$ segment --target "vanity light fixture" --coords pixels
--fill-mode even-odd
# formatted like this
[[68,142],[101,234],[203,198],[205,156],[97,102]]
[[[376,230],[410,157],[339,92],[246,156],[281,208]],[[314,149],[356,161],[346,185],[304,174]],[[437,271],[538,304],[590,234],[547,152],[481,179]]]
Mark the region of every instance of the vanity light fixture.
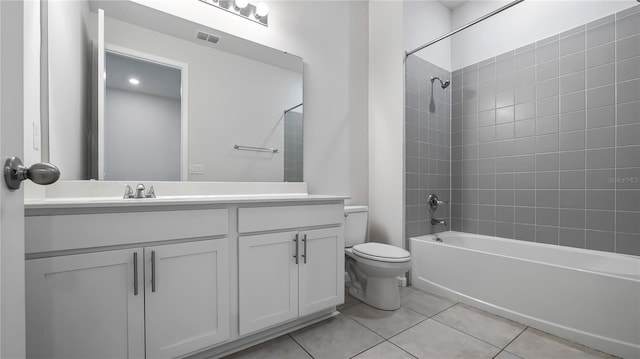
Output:
[[134,78],[129,78],[129,80],[128,80],[130,84],[135,85],[139,85],[140,83],[140,81],[138,79]]
[[256,7],[254,15],[257,18],[255,19],[259,19],[268,15],[269,9],[267,4],[263,2],[259,2],[256,6]]
[[236,11],[240,11],[248,6],[248,0],[235,0],[234,3],[234,8]]
[[197,0],[199,1],[234,14],[265,26],[268,26],[268,20],[269,8],[264,2],[260,2],[255,5],[249,2],[249,0]]

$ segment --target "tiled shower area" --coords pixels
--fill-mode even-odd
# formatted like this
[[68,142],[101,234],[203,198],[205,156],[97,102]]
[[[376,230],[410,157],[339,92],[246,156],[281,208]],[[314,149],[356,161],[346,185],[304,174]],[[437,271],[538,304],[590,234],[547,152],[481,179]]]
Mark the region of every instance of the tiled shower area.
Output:
[[[443,229],[430,226],[426,199],[430,192],[452,203],[437,210],[436,217],[446,218],[451,230],[574,247],[640,255],[640,5],[625,10],[449,73],[415,56],[409,56],[406,65],[406,202],[406,238]],[[436,80],[433,88],[436,111],[430,113],[431,75],[451,80],[451,86],[443,91]]]
[[284,182],[303,182],[303,120],[302,107],[300,107],[295,110],[288,111],[284,113]]
[[[406,185],[405,198],[406,238],[447,230],[441,225],[433,227],[430,222],[430,214],[427,199],[430,194],[436,194],[440,200],[450,202],[450,142],[451,94],[450,87],[443,89],[438,80],[431,82],[432,76],[445,80],[450,78],[450,73],[446,70],[436,66],[416,56],[410,56],[406,61],[405,88],[406,99],[405,110],[405,140],[406,148],[405,181]],[[450,222],[449,209],[447,205],[443,205],[433,214],[435,218]]]

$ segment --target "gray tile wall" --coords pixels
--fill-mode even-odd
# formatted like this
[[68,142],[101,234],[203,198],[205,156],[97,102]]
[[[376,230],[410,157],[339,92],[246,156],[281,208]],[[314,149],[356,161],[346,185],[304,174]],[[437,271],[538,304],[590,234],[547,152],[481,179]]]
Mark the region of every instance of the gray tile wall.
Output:
[[289,182],[303,182],[303,114],[300,112],[291,111],[284,114],[284,181]]
[[447,220],[447,228],[440,226],[431,226],[427,199],[429,194],[434,193],[443,201],[450,201],[450,124],[451,86],[443,90],[437,80],[433,85],[433,103],[436,111],[430,112],[430,101],[432,97],[432,85],[430,79],[434,75],[445,81],[450,79],[450,72],[434,65],[416,56],[412,56],[407,59],[406,67],[405,140],[405,230],[406,238],[448,230],[450,218],[448,205],[441,205],[435,213],[435,218]]
[[452,90],[451,181],[451,209],[453,230],[576,247],[640,255],[640,5],[453,72]]

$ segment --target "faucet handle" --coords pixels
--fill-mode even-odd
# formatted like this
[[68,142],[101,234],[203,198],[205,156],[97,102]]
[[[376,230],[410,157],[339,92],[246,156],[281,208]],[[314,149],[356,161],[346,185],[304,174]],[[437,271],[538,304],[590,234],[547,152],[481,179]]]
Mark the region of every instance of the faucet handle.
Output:
[[431,211],[433,212],[437,209],[439,205],[444,204],[448,204],[448,201],[443,201],[439,200],[436,194],[430,194],[428,198],[428,203]]
[[155,191],[153,185],[151,185],[148,189],[145,195],[146,198],[156,198]]
[[123,199],[127,199],[135,197],[134,196],[134,192],[131,186],[127,185],[125,189],[125,192],[123,196]]
[[135,198],[145,198],[145,188],[144,184],[140,183],[136,186],[136,189],[134,197]]

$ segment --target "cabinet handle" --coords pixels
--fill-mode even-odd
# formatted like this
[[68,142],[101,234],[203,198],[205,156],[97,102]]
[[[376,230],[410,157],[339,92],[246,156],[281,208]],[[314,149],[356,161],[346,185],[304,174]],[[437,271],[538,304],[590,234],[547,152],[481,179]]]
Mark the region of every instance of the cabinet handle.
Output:
[[307,264],[307,235],[305,234],[304,233],[302,241],[303,243],[303,253],[302,255],[303,259],[303,263]]
[[156,290],[156,276],[155,271],[156,264],[155,251],[151,251],[151,278],[152,292],[155,292]]
[[295,253],[293,256],[294,259],[295,257],[295,264],[298,264],[299,262],[298,254],[299,248],[299,234],[295,234],[294,240],[295,244]]
[[138,254],[136,251],[133,255],[133,261],[134,281],[134,295],[137,296],[138,294]]

